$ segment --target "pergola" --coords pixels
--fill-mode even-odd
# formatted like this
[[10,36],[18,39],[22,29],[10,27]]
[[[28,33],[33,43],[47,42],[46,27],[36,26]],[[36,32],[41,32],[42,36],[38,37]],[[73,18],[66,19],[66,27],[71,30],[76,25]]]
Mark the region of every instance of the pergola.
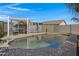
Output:
[[[8,16],[7,23],[7,34],[8,38],[10,35],[10,22],[14,21],[19,22],[24,21],[22,22],[27,22],[27,34],[29,30],[29,24],[30,26],[29,22],[29,19],[27,18],[13,18]],[[18,27],[19,29],[19,26]]]

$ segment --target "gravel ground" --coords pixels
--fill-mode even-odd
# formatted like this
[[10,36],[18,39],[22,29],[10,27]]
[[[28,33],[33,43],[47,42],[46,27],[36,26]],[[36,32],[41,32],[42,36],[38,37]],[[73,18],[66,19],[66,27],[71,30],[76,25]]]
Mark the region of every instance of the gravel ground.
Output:
[[16,48],[12,48],[8,47],[0,48],[0,56],[76,56],[76,46],[68,43],[65,43],[62,47],[58,48],[52,48],[50,47],[37,49],[30,49]]

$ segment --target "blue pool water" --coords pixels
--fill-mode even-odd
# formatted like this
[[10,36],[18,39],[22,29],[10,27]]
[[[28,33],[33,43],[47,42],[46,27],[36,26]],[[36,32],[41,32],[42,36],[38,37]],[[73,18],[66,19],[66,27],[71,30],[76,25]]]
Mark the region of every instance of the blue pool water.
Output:
[[63,43],[64,42],[59,39],[54,39],[48,43],[51,45],[48,47],[58,48],[63,44]]

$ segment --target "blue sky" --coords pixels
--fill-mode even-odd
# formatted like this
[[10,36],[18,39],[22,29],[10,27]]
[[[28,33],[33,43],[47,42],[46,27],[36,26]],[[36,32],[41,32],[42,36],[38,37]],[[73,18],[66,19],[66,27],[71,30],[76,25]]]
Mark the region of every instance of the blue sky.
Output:
[[[73,16],[73,14],[71,13],[66,5],[62,3],[34,3],[36,4],[32,3],[24,3],[26,4],[22,3],[15,4],[13,3],[3,3],[1,4],[0,2],[0,15],[4,15],[18,18],[29,18],[33,21],[37,22],[41,22],[51,20],[65,20],[67,24],[73,24],[76,22],[71,21],[71,19]],[[0,19],[1,21],[7,19],[5,18],[0,17]]]

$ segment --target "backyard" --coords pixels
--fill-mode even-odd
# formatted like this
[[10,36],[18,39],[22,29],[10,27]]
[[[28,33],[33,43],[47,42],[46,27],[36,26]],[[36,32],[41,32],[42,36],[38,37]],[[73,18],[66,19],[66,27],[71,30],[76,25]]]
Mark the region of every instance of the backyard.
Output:
[[[77,23],[79,19],[76,18],[71,18],[75,16],[71,14],[68,11],[68,7],[66,7],[66,4],[52,4],[54,3],[48,4],[49,3],[41,4],[42,3],[35,4],[29,3],[31,4],[17,4],[13,6],[13,4],[11,4],[11,7],[2,8],[4,11],[4,9],[8,10],[13,13],[12,14],[6,15],[1,15],[0,18],[0,56],[78,56],[79,48],[79,40],[78,42],[79,36],[79,24],[74,22],[76,21]],[[20,7],[24,7],[25,9],[20,8],[16,9],[16,6]],[[27,7],[25,6],[28,6],[28,9],[26,9]],[[75,21],[70,21],[73,20],[74,20],[75,19]],[[26,12],[27,10],[27,14]]]

